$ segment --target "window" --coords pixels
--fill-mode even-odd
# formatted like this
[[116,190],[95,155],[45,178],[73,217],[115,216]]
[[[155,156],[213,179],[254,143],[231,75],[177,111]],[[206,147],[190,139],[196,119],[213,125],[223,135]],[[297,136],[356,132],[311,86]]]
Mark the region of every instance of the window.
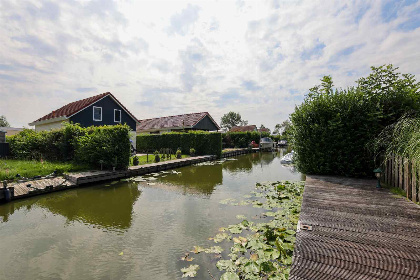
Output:
[[93,106],[93,120],[96,121],[102,121],[102,107],[99,107]]
[[121,122],[121,110],[114,109],[114,122]]

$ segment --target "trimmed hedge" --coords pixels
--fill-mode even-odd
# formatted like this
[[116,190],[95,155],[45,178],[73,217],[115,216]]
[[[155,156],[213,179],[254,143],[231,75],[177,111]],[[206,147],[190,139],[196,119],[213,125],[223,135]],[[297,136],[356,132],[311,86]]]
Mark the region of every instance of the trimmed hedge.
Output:
[[406,112],[415,111],[420,111],[420,84],[415,81],[414,76],[406,74],[402,75],[396,72],[396,68],[390,65],[377,68],[372,67],[373,73],[366,78],[359,79],[357,87],[333,90],[331,77],[323,77],[321,85],[312,88],[302,104],[296,107],[295,112],[290,116],[293,124],[293,144],[297,166],[302,173],[353,176],[373,176],[373,170],[379,163],[375,161],[375,155],[370,147],[375,139],[384,127],[394,123]]
[[252,141],[255,141],[259,145],[260,137],[270,137],[270,133],[266,132],[262,132],[260,136],[260,132],[228,132],[223,134],[223,144],[224,148],[247,148]]
[[84,129],[77,124],[65,124],[64,128],[57,130],[37,132],[33,130],[27,129],[13,136],[7,137],[10,146],[11,156],[17,159],[28,159],[56,161],[72,161],[82,164],[88,164],[93,167],[100,167],[100,161],[103,161],[103,167],[108,168],[115,166],[119,169],[123,169],[129,166],[130,149],[129,134],[130,128],[126,125],[90,127]]
[[190,149],[194,148],[196,152],[196,155],[214,155],[221,156],[222,148],[222,138],[221,133],[212,133],[200,131],[190,131],[185,133],[173,132],[161,134],[142,134],[138,135],[136,140],[137,148],[136,146],[138,152],[144,152],[158,150],[165,148],[171,148],[174,152],[180,147],[182,154],[189,154]]

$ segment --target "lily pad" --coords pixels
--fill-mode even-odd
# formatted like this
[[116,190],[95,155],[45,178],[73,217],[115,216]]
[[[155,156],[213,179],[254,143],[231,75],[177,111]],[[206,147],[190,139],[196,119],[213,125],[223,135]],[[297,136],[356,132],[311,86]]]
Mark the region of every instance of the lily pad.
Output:
[[195,277],[197,273],[198,268],[199,270],[199,265],[195,265],[197,264],[193,265],[188,266],[190,267],[183,268],[182,267],[181,272],[183,272],[182,278],[191,277]]

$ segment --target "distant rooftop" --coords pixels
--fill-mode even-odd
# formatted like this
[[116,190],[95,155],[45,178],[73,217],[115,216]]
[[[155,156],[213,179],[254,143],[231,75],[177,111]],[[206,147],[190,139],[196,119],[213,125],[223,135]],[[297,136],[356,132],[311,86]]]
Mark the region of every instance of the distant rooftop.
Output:
[[213,121],[218,129],[221,129],[218,125],[210,115],[208,112],[201,112],[199,113],[194,113],[178,115],[149,119],[139,120],[139,124],[137,126],[137,131],[154,130],[160,129],[181,128],[190,128],[194,127],[197,123],[207,116]]

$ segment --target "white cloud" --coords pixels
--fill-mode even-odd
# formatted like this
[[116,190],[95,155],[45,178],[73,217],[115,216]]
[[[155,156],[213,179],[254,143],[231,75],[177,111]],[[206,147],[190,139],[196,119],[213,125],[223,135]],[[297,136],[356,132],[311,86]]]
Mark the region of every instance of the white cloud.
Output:
[[420,38],[419,18],[420,3],[384,1],[312,1],[131,1],[7,1],[0,1],[0,35],[3,39],[0,45],[0,115],[4,114],[14,126],[22,126],[67,103],[102,92],[111,91],[140,119],[145,118],[208,110],[216,120],[230,110],[238,112],[252,124],[264,124],[271,128],[284,120],[303,99],[304,94],[324,75],[332,74],[335,85],[343,87],[354,84],[356,79],[370,72],[370,66],[392,63],[403,71],[419,76]]

